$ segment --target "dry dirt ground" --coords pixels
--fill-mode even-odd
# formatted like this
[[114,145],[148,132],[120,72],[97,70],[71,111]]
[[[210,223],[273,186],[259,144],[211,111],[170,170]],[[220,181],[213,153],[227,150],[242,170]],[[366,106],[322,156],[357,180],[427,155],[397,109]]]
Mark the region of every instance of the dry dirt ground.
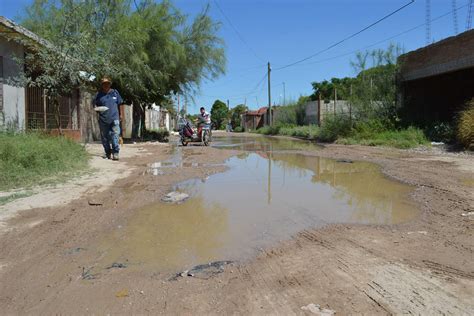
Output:
[[[405,224],[385,226],[347,225],[331,225],[320,229],[301,232],[289,240],[263,251],[251,261],[231,264],[223,272],[207,278],[185,277],[169,280],[169,274],[147,269],[109,269],[96,276],[87,273],[99,258],[88,250],[88,246],[120,225],[125,225],[139,207],[158,201],[176,182],[223,171],[225,167],[179,167],[159,178],[146,174],[147,164],[169,158],[174,152],[169,145],[138,144],[125,146],[122,160],[118,163],[93,158],[92,164],[107,164],[109,180],[97,174],[63,185],[62,190],[36,195],[0,207],[0,217],[4,213],[0,236],[0,314],[263,314],[282,315],[318,313],[301,307],[314,303],[340,314],[446,314],[463,315],[474,314],[474,240],[473,235],[474,215],[467,215],[474,210],[473,182],[474,174],[474,159],[468,155],[456,155],[354,146],[330,145],[319,151],[304,154],[368,161],[380,164],[387,176],[417,186],[412,197],[423,211],[417,219]],[[189,147],[183,149],[184,162],[219,163],[236,153],[212,148]],[[98,146],[90,151],[98,153]]]

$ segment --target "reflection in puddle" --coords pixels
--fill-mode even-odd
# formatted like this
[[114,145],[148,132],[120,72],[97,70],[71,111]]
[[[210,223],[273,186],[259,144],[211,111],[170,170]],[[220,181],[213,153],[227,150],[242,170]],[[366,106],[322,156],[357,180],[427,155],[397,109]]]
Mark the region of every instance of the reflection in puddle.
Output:
[[314,150],[321,149],[322,147],[314,143],[308,141],[295,139],[288,139],[271,137],[261,136],[253,136],[247,137],[217,137],[213,138],[212,146],[216,148],[230,149],[234,149],[248,151],[267,151],[274,150],[272,151],[297,150]]
[[105,240],[101,247],[106,252],[103,265],[124,260],[159,270],[179,271],[197,264],[218,260],[241,260],[255,255],[259,248],[271,245],[280,240],[287,239],[301,230],[312,227],[319,227],[328,223],[347,223],[392,224],[408,221],[417,215],[416,206],[407,198],[413,188],[385,178],[376,165],[363,162],[345,163],[334,160],[288,152],[259,151],[242,153],[227,160],[228,171],[211,176],[207,181],[193,180],[178,184],[175,189],[190,194],[191,198],[183,204],[173,205],[158,203],[140,210],[125,229],[119,231]]

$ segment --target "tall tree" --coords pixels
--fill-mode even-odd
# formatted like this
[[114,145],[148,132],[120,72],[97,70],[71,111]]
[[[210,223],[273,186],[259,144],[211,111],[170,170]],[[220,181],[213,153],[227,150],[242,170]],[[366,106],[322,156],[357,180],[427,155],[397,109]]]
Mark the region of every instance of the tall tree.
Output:
[[212,121],[216,124],[217,128],[221,129],[224,128],[225,122],[227,118],[228,120],[228,108],[226,104],[222,101],[220,100],[216,100],[212,106],[211,113],[211,117]]
[[[34,0],[32,5],[27,8],[22,20],[23,25],[51,42],[54,48],[50,50],[42,50],[36,55],[26,59],[30,62],[37,62],[30,67],[29,84],[40,86],[52,91],[57,90],[62,94],[73,85],[79,84],[78,69],[94,75],[98,79],[103,75],[111,76],[127,101],[146,105],[154,102],[169,105],[170,97],[177,93],[185,93],[191,95],[198,90],[203,78],[213,79],[224,73],[225,65],[225,57],[222,39],[216,35],[220,25],[209,17],[207,7],[191,21],[168,1],[157,3],[147,0],[113,0],[109,1],[95,0]],[[48,59],[67,60],[68,64],[57,62],[59,66],[49,67]],[[59,82],[63,82],[66,75],[72,85],[60,87]]]

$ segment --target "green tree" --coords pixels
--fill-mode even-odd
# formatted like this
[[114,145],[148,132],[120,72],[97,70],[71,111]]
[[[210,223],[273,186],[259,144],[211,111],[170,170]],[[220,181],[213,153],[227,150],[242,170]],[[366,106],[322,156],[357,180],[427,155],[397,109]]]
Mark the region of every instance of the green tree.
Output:
[[[77,69],[95,74],[97,79],[104,75],[110,76],[125,99],[136,104],[147,105],[153,103],[169,105],[171,96],[178,93],[192,95],[199,87],[204,78],[212,80],[225,72],[225,57],[222,39],[217,36],[220,25],[210,18],[208,6],[192,20],[177,9],[168,1],[157,3],[147,0],[115,0],[111,1],[93,0],[34,0],[32,5],[27,8],[22,19],[23,25],[51,42],[53,49],[49,50],[40,49],[38,53],[27,60],[35,62],[27,75],[30,84],[43,87],[53,91],[64,88],[61,93],[69,91],[70,86],[80,84]],[[60,86],[59,82],[64,82],[65,75],[72,84]],[[59,59],[54,67],[48,65],[48,60]],[[136,10],[131,9],[136,5]],[[72,61],[67,63],[60,61]]]
[[242,104],[236,106],[230,110],[230,117],[233,130],[234,129],[239,126],[241,126],[241,115],[247,111],[248,109],[248,107],[246,105]]
[[211,117],[212,121],[216,124],[217,128],[222,129],[223,129],[229,114],[228,108],[226,104],[222,101],[218,100],[216,100],[212,106],[211,111]]

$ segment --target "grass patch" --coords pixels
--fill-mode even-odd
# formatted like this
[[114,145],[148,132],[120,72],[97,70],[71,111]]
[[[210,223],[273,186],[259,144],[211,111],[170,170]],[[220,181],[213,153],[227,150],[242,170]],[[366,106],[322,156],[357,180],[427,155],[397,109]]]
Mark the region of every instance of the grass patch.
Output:
[[37,133],[14,133],[0,132],[0,190],[8,190],[21,187],[28,187],[48,183],[52,183],[63,180],[87,168],[87,165],[89,156],[83,146],[71,140],[61,137],[53,137],[44,135]]
[[358,144],[372,146],[386,146],[404,149],[413,148],[422,145],[429,145],[429,142],[422,130],[414,127],[410,127],[402,130],[395,130],[377,131],[370,133],[366,131],[362,133],[355,130],[349,137],[338,138],[336,142],[340,144]]
[[310,125],[306,126],[295,126],[281,127],[278,134],[282,135],[314,140],[318,138],[320,132],[320,128],[318,126],[314,125]]
[[34,193],[31,191],[27,191],[25,192],[13,193],[13,194],[6,196],[0,197],[0,206],[8,203],[18,199],[31,196]]

